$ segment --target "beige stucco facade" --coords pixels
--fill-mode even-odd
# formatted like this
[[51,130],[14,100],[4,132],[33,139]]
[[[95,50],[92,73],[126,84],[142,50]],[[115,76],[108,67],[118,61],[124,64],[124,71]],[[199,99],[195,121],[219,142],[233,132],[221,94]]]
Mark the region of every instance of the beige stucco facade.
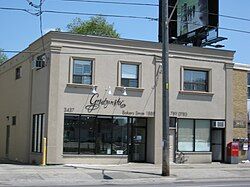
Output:
[[[162,71],[161,60],[161,47],[160,43],[86,36],[55,32],[50,32],[44,36],[45,47],[48,60],[45,67],[38,70],[32,70],[31,65],[36,56],[43,53],[41,39],[34,42],[25,50],[0,66],[0,88],[1,92],[0,103],[0,157],[27,163],[41,163],[42,153],[32,153],[32,120],[34,114],[44,114],[45,118],[42,136],[47,138],[47,164],[76,163],[124,163],[128,161],[128,155],[63,155],[64,117],[65,113],[89,115],[142,117],[147,119],[146,162],[160,164],[162,155],[162,122],[161,75]],[[218,120],[226,122],[224,141],[224,152],[226,143],[232,141],[233,135],[233,91],[232,81],[234,76],[232,59],[234,52],[221,50],[207,49],[175,45],[170,45],[170,85],[169,89],[170,99],[170,116],[179,119],[195,119]],[[204,70],[209,72],[209,89],[207,93],[184,91],[183,86],[183,71],[186,67],[197,70]],[[93,80],[92,85],[83,85],[72,83],[73,59],[85,59],[93,61]],[[123,96],[123,88],[120,83],[120,69],[123,62],[139,65],[139,88],[127,88],[127,95]],[[212,151],[207,152],[186,152],[187,162],[212,162]],[[112,101],[120,99],[126,107],[118,105],[101,106],[97,109],[88,111],[86,107],[90,104],[91,100],[106,99]],[[176,152],[176,128],[171,128],[173,141],[170,147]],[[9,154],[6,156],[6,135],[7,125],[10,129],[9,148]],[[15,81],[15,70],[17,66],[22,66],[22,77]],[[17,117],[16,125],[11,124],[12,115]],[[91,94],[94,85],[99,95]],[[107,93],[111,87],[112,95]]]

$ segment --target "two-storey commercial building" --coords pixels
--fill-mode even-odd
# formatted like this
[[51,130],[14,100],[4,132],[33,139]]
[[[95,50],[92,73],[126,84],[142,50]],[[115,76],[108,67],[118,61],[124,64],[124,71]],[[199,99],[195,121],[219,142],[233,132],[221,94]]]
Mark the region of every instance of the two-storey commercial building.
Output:
[[[75,163],[113,163],[140,162],[161,163],[162,153],[162,85],[161,44],[153,42],[87,36],[58,32],[50,32],[33,43],[29,47],[0,66],[0,157],[27,163],[41,163],[43,146],[42,141],[43,137],[47,137],[47,164]],[[184,152],[187,162],[208,162],[225,160],[226,144],[232,140],[233,118],[232,82],[233,78],[233,58],[234,52],[177,45],[170,45],[169,63],[170,81],[169,87],[170,95],[170,135],[170,157],[173,162],[180,151]]]

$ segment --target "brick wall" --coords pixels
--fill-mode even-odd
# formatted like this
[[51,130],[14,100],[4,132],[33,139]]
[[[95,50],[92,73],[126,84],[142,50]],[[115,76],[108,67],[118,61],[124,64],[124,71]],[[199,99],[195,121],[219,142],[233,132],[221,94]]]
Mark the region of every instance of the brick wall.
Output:
[[[233,78],[233,116],[234,122],[233,127],[234,125],[233,132],[233,138],[239,139],[238,138],[242,139],[247,138],[247,130],[248,126],[247,119],[247,72],[242,70],[238,70],[234,69]],[[243,160],[247,158],[247,152],[245,151],[240,151],[240,159]]]

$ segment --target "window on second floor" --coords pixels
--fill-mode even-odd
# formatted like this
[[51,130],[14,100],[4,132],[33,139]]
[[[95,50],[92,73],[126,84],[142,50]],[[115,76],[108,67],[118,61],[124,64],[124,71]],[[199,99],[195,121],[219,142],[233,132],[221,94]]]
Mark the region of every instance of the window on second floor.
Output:
[[208,80],[208,71],[200,70],[198,70],[184,69],[184,78],[183,82],[184,82],[183,86],[183,90],[192,91],[196,91],[207,92],[209,91]]
[[15,78],[16,80],[21,78],[21,71],[22,67],[21,66],[17,68],[16,67],[15,74]]
[[73,81],[71,82],[78,84],[84,84],[91,85],[92,83],[92,66],[93,62],[90,60],[74,60],[73,63]]
[[121,66],[121,86],[128,87],[133,87],[138,88],[139,86],[139,65],[137,64],[128,64],[122,63]]

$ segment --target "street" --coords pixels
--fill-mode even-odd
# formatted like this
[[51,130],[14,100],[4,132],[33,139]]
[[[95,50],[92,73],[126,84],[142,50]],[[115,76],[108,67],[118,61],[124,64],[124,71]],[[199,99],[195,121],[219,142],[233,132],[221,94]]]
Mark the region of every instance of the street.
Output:
[[[174,182],[170,182],[159,184],[146,184],[128,185],[112,185],[112,187],[152,187],[150,186],[159,187],[166,187],[164,186],[173,187],[215,187],[243,187],[250,186],[250,180],[246,180],[242,181],[239,179],[240,180],[230,181],[224,181],[222,180],[209,182],[209,181],[202,182],[202,181],[197,182],[193,181],[188,181]],[[63,187],[68,186],[79,187],[83,186],[90,187],[101,187],[110,186],[110,184],[96,185],[77,185],[71,184],[73,185],[52,185],[54,186],[48,185],[42,185],[44,186],[59,187],[59,186]],[[17,186],[20,187],[25,187],[23,186]],[[1,184],[0,182],[0,186],[2,186]]]
[[[243,187],[250,186],[250,180],[240,181],[242,180],[238,180],[234,181],[217,181],[207,182],[209,181],[203,182],[196,182],[192,181],[178,182],[169,183],[159,184],[135,185],[111,185],[114,187],[151,187],[151,186],[158,187],[166,187],[164,186],[173,187],[179,187],[177,186],[186,187],[200,187],[198,186],[207,187]],[[93,187],[104,187],[108,185],[100,185],[98,186],[90,186]]]

